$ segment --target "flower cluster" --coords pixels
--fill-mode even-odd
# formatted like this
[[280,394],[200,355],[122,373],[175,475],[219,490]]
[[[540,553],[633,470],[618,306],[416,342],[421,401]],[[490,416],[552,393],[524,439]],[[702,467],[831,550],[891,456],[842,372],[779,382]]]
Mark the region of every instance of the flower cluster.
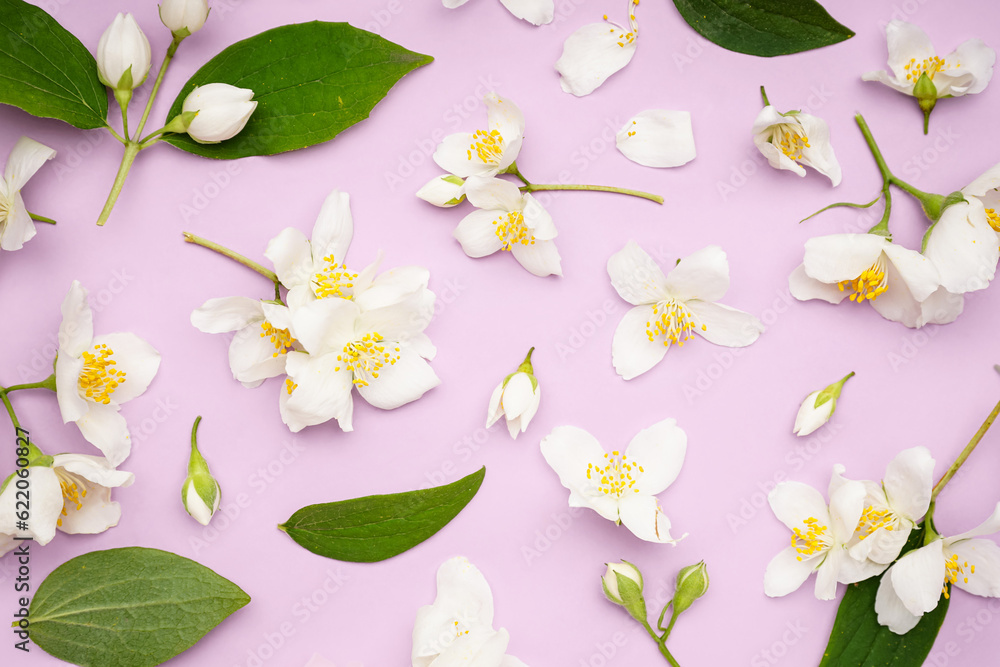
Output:
[[336,190],[326,198],[309,239],[299,229],[287,228],[270,241],[264,254],[275,266],[273,276],[276,292],[280,286],[287,290],[286,299],[260,300],[244,297],[212,298],[191,314],[192,324],[205,333],[237,332],[229,346],[229,359],[233,377],[248,387],[258,387],[267,378],[286,376],[279,392],[279,409],[283,421],[294,432],[335,418],[344,431],[353,430],[353,389],[372,405],[390,410],[417,399],[441,382],[427,362],[437,353],[424,331],[432,318],[435,296],[428,288],[429,272],[422,267],[403,267],[379,273],[380,258],[355,273],[344,263],[354,233],[348,194]]

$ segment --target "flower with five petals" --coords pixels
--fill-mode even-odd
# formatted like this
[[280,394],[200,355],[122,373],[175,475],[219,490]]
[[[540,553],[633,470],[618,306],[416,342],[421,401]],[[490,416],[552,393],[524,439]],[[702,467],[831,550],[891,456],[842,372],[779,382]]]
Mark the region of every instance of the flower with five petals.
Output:
[[492,92],[483,97],[487,112],[487,129],[469,133],[457,133],[447,136],[437,148],[432,157],[439,166],[454,175],[463,178],[475,175],[482,176],[493,176],[507,171],[515,162],[521,149],[525,126],[523,112],[512,102]]

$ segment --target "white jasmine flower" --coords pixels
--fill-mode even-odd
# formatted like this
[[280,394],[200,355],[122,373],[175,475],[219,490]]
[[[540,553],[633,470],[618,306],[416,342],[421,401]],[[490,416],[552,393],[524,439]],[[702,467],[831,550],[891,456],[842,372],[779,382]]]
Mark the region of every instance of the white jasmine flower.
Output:
[[135,478],[132,473],[117,470],[106,458],[76,454],[61,454],[53,457],[51,467],[37,465],[28,467],[31,489],[31,511],[28,530],[17,530],[17,513],[21,508],[16,507],[17,475],[9,476],[0,494],[0,556],[17,546],[12,537],[31,537],[42,546],[53,540],[57,529],[69,534],[92,534],[102,532],[116,525],[120,519],[121,509],[119,503],[111,501],[111,488],[131,486]]
[[688,163],[696,157],[696,152],[690,114],[685,111],[671,111],[659,109],[652,109],[641,112],[628,121],[616,136],[616,146],[628,159],[641,165],[653,167],[675,167]]
[[36,234],[34,224],[27,210],[20,192],[27,182],[47,160],[53,159],[57,151],[27,137],[21,137],[14,146],[9,155],[6,163],[3,180],[0,180],[0,250],[18,250]]
[[181,495],[184,506],[189,515],[202,525],[207,526],[218,509],[221,501],[221,489],[218,482],[211,473],[207,462],[199,451],[197,443],[197,430],[201,419],[200,415],[194,422],[191,439],[191,453],[189,458],[188,475],[183,483]]
[[604,17],[604,22],[584,25],[565,40],[562,55],[554,66],[561,76],[560,83],[563,91],[579,96],[588,95],[604,83],[606,79],[626,66],[632,58],[637,47],[638,27],[634,12],[639,0],[626,0],[628,5],[628,28],[622,27]]
[[195,33],[202,28],[209,14],[209,8],[206,0],[163,0],[159,6],[159,14],[162,22],[175,36],[181,34],[185,36]]
[[75,280],[62,304],[62,321],[59,331],[59,348],[55,366],[57,398],[63,422],[75,422],[85,438],[101,450],[111,466],[117,466],[129,455],[131,442],[127,424],[119,412],[121,404],[142,394],[158,371],[160,354],[145,341],[131,333],[115,333],[94,337],[92,312],[87,302],[87,291]]
[[547,462],[558,475],[563,486],[570,490],[569,507],[586,507],[617,524],[623,524],[640,539],[652,542],[676,544],[670,533],[671,523],[661,509],[656,495],[665,490],[678,476],[685,457],[687,440],[685,432],[677,426],[675,419],[666,419],[642,431],[634,437],[624,452],[615,450],[608,454],[591,434],[577,427],[562,426],[555,429],[541,442],[541,451]]
[[920,548],[903,555],[883,576],[876,598],[875,608],[878,614],[878,622],[897,634],[904,634],[917,625],[922,615],[936,608],[942,595],[949,598],[952,585],[975,595],[987,597],[1000,597],[1000,549],[994,541],[974,538],[995,533],[1000,529],[1000,503],[991,516],[980,526],[950,538],[940,538]]
[[464,180],[452,174],[446,174],[432,179],[416,193],[418,197],[436,206],[446,208],[456,206],[464,200],[465,196]]
[[510,634],[502,628],[498,631],[493,629],[493,597],[488,583],[480,571],[464,557],[454,557],[443,563],[437,573],[437,595],[433,604],[422,607],[417,612],[413,633],[412,667],[444,667],[461,664],[473,667],[525,667],[521,660],[506,654]]
[[[554,16],[554,0],[501,0],[501,4],[512,14],[516,17],[529,22],[536,26],[550,23]],[[443,0],[443,4],[446,8],[453,9],[464,5],[469,0]]]
[[923,253],[933,264],[939,273],[941,286],[954,295],[986,288],[995,275],[1000,253],[1000,245],[982,201],[971,195],[967,200],[947,207],[929,231]]
[[504,378],[494,391],[491,397],[488,410],[486,428],[491,427],[501,416],[505,417],[507,426],[512,438],[516,439],[518,434],[525,431],[537,411],[540,400],[540,386],[533,373],[531,358],[534,348],[531,349],[517,371]]
[[818,390],[809,394],[801,405],[795,419],[793,433],[801,437],[810,434],[828,422],[836,408],[836,404],[844,384],[855,373],[852,372],[839,381],[828,386],[822,390]]
[[608,271],[612,284],[623,299],[635,306],[627,312],[615,331],[612,348],[613,363],[618,374],[628,380],[648,371],[662,359],[671,343],[682,346],[697,334],[715,344],[730,347],[742,347],[752,344],[765,328],[755,316],[715,302],[723,297],[729,286],[729,270],[725,252],[716,246],[709,246],[683,259],[666,275],[647,253],[632,240],[608,260]]
[[886,319],[900,322],[909,327],[918,327],[923,325],[921,303],[940,286],[940,276],[930,259],[917,252],[892,243],[884,237],[873,234],[835,234],[811,239],[805,243],[804,262],[788,277],[791,294],[800,300],[820,299],[837,305],[846,298],[855,303],[868,303]]
[[142,85],[148,74],[151,64],[151,50],[148,40],[131,14],[118,13],[112,23],[101,36],[97,51],[98,74],[102,83],[113,89],[124,91],[130,91]]
[[212,83],[192,89],[182,104],[182,112],[196,112],[197,114],[188,125],[186,131],[195,141],[205,144],[217,143],[232,138],[245,127],[257,105],[257,101],[252,101],[253,91],[222,83]]
[[551,216],[531,194],[521,192],[515,184],[500,179],[472,176],[466,182],[466,197],[478,209],[465,217],[454,231],[454,235],[469,257],[478,258],[500,251],[509,251],[519,263],[531,273],[538,276],[561,275],[561,259],[554,242],[557,232]]
[[831,180],[834,187],[842,181],[842,172],[831,145],[829,129],[825,121],[812,115],[795,111],[782,113],[769,105],[762,109],[755,120],[752,131],[754,143],[773,168],[792,171],[803,178],[806,174],[804,166],[811,167]]
[[505,172],[517,159],[522,144],[525,125],[523,114],[513,102],[501,97],[493,91],[483,97],[487,112],[487,129],[469,133],[458,133],[447,136],[437,148],[433,156],[434,161],[442,168],[454,175],[463,178],[475,175],[492,176]]
[[[286,327],[290,316],[286,307],[276,303],[243,297],[223,297],[209,300],[191,314],[191,324],[204,333],[221,333],[236,332],[229,345],[229,362],[234,378],[249,388],[257,387],[267,378],[275,377],[284,373],[286,354],[294,348],[296,342]],[[286,326],[276,327],[274,321]]]

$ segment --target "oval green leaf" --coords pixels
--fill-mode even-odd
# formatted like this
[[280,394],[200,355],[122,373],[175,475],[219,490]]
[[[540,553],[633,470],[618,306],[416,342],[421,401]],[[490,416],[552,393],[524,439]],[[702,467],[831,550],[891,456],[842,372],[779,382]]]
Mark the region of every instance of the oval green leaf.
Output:
[[674,0],[674,4],[686,22],[706,39],[728,50],[753,55],[766,57],[796,53],[834,44],[852,37],[855,33],[832,18],[822,6],[813,0],[756,0],[751,3],[744,0]]
[[172,135],[166,141],[183,150],[207,157],[226,159],[281,153],[328,141],[345,129],[366,118],[374,107],[402,77],[414,69],[433,61],[431,57],[409,51],[374,34],[345,24],[317,21],[274,28],[232,45],[210,60],[187,82],[172,105],[168,119],[180,114],[184,100],[194,87],[219,82],[253,90],[258,105],[245,128],[233,138],[218,144],[199,144],[185,134]]
[[[878,624],[875,603],[876,595],[883,575],[849,586],[840,604],[828,644],[819,667],[911,667],[923,665],[938,635],[949,606],[949,598],[943,596],[935,609],[924,615],[916,626],[904,635],[898,635]],[[903,553],[921,546],[924,530],[917,529],[912,531]]]
[[96,60],[82,43],[40,8],[19,0],[0,0],[0,103],[16,106],[35,116],[61,120],[81,129],[106,127],[108,108],[108,91],[99,80]]
[[42,582],[30,604],[29,623],[31,639],[46,652],[62,660],[78,665],[100,665],[104,667],[142,667],[158,665],[191,647],[220,622],[250,601],[249,596],[236,585],[196,562],[168,552],[138,546],[86,553],[58,567]]
[[278,526],[298,544],[313,553],[338,560],[354,562],[378,562],[402,553],[431,537],[452,520],[476,496],[486,472],[484,468],[448,485],[397,494],[376,495],[336,502],[307,506],[297,511],[284,523]]

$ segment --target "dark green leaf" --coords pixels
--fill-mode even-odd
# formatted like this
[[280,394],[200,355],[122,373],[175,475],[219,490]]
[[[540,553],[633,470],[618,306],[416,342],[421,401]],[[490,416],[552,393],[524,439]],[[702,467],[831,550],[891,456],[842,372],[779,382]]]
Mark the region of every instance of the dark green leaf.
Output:
[[[875,598],[883,575],[849,586],[839,607],[827,648],[819,667],[918,667],[923,664],[935,641],[948,609],[949,599],[943,597],[934,610],[924,615],[916,626],[904,635],[898,635],[878,624],[875,609]],[[920,546],[924,530],[917,529],[912,531],[903,553]]]
[[485,475],[484,468],[450,484],[433,488],[395,494],[369,496],[344,501],[308,506],[297,511],[279,527],[301,546],[314,553],[334,559],[355,562],[377,562],[402,553],[431,537],[454,518],[478,492]]
[[687,23],[708,40],[728,50],[759,56],[772,56],[796,53],[834,44],[852,37],[855,33],[832,18],[821,5],[813,0],[756,0],[752,2],[737,0],[674,0],[675,5]]
[[141,667],[157,665],[188,649],[228,616],[248,603],[251,599],[239,587],[200,564],[172,553],[148,548],[130,547],[88,553],[75,558],[58,567],[43,581],[31,602],[29,616],[31,639],[49,654],[74,664],[107,667]]
[[376,35],[342,23],[312,22],[275,28],[232,45],[213,58],[188,81],[174,102],[167,118],[172,118],[181,112],[183,101],[195,86],[219,82],[253,90],[258,105],[245,128],[236,137],[218,144],[199,144],[185,134],[173,135],[166,140],[181,149],[207,157],[228,159],[280,153],[328,141],[345,129],[364,119],[399,79],[414,69],[433,61],[431,57],[409,51]]
[[99,81],[96,61],[84,45],[43,10],[20,0],[0,0],[0,102],[18,107],[35,116],[58,119],[82,129],[105,127],[108,110],[108,90]]

